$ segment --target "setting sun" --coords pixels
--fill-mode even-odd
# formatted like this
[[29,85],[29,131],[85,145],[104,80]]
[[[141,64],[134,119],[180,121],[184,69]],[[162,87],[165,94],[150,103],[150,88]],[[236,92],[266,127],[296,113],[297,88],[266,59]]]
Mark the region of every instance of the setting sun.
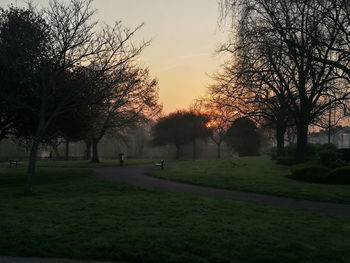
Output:
[[209,121],[211,122],[207,122],[206,125],[207,128],[211,128],[216,126],[218,124],[214,121]]

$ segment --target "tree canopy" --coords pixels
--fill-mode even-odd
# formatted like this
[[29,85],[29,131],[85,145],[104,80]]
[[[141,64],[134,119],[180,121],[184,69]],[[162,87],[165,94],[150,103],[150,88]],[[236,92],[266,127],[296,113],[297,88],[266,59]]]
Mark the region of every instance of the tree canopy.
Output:
[[[206,124],[209,120],[208,116],[198,113],[191,111],[177,111],[159,119],[153,127],[152,131],[153,137],[153,141],[154,145],[160,145],[171,144],[175,145],[176,149],[176,159],[180,159],[180,147],[186,143],[193,142],[195,147],[195,140],[199,138],[204,138],[210,136],[211,130],[206,128]],[[195,149],[194,150],[194,159],[195,157]]]
[[[119,20],[113,26],[99,23],[94,20],[95,10],[91,7],[92,0],[71,0],[67,2],[53,0],[47,9],[37,10],[30,5],[26,8],[12,7],[0,10],[0,106],[3,111],[0,116],[0,139],[12,134],[29,138],[31,144],[26,192],[30,193],[34,175],[39,144],[44,140],[53,136],[53,127],[70,137],[83,136],[78,132],[69,130],[63,121],[68,113],[75,114],[76,118],[80,117],[84,118],[88,116],[88,110],[98,105],[107,105],[106,101],[114,102],[113,106],[109,103],[108,109],[114,108],[114,112],[118,112],[118,120],[131,120],[131,116],[145,116],[147,105],[150,112],[159,108],[157,97],[157,83],[148,76],[147,67],[141,70],[137,63],[137,58],[150,43],[146,41],[136,44],[133,40],[134,35],[140,30],[143,24],[133,29],[123,26]],[[138,81],[133,77],[129,77],[135,73],[138,77]],[[124,87],[133,87],[128,89]]]
[[236,20],[235,35],[220,49],[232,55],[230,66],[225,72],[227,91],[233,94],[226,97],[237,99],[241,93],[240,101],[251,103],[252,114],[260,112],[265,119],[271,116],[276,128],[286,129],[279,124],[291,122],[296,125],[297,133],[297,145],[296,158],[303,162],[309,125],[318,121],[320,117],[329,107],[347,101],[350,95],[348,70],[346,69],[348,61],[349,33],[348,1],[336,0],[331,1],[319,0],[305,1],[301,0],[291,1],[254,0],[250,1],[230,0],[221,0],[223,15],[229,15]]
[[261,134],[257,130],[255,123],[251,120],[245,117],[239,118],[235,120],[227,131],[226,136],[226,140],[229,145],[237,152],[239,156],[254,156],[259,155],[259,151],[261,140]]

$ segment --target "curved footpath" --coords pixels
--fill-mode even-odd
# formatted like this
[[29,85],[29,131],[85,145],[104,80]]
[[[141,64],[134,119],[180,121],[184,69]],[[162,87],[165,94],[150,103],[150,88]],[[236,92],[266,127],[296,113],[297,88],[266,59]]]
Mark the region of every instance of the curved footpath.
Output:
[[122,182],[138,186],[143,186],[156,188],[173,191],[204,195],[214,197],[219,197],[242,201],[257,203],[267,205],[279,206],[288,208],[310,210],[316,212],[327,213],[341,215],[350,216],[350,205],[313,201],[268,195],[242,191],[228,190],[215,188],[182,183],[166,180],[145,175],[154,166],[150,165],[137,165],[135,166],[111,167],[94,169],[96,176],[100,178]]

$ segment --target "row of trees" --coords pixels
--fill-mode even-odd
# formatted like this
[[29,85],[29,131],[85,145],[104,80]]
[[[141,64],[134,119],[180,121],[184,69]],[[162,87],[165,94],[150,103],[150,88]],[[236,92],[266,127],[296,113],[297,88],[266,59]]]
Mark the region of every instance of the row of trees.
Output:
[[221,106],[228,107],[241,114],[253,118],[262,125],[274,129],[277,140],[277,153],[283,155],[285,133],[288,128],[292,126],[296,127],[297,137],[297,146],[296,157],[298,161],[303,161],[307,143],[308,129],[309,125],[323,123],[327,113],[331,107],[344,107],[350,98],[349,79],[350,69],[348,65],[350,60],[350,2],[343,0],[298,0],[294,1],[284,0],[273,1],[269,0],[221,0],[222,20],[225,21],[228,17],[232,18],[232,34],[229,40],[219,49],[230,57],[222,71],[215,76],[216,84],[210,87],[211,100]]
[[53,0],[47,9],[38,10],[30,5],[26,8],[11,7],[0,10],[0,113],[0,139],[15,136],[26,140],[30,145],[30,153],[26,193],[30,193],[34,176],[39,145],[43,142],[55,144],[59,138],[64,138],[68,141],[85,139],[88,147],[93,147],[93,161],[98,162],[97,146],[102,137],[112,131],[120,130],[145,120],[160,111],[161,107],[158,103],[158,91],[157,80],[150,77],[149,71],[138,64],[137,59],[141,52],[148,46],[150,42],[134,43],[133,38],[143,25],[133,29],[124,27],[119,20],[112,26],[99,23],[93,19],[96,11],[92,7],[92,0],[72,0],[68,2]]
[[261,136],[254,122],[245,117],[234,120],[230,119],[221,119],[224,115],[216,115],[219,113],[204,113],[192,109],[188,111],[177,111],[161,118],[156,122],[152,130],[153,138],[153,144],[158,145],[173,144],[176,148],[176,159],[180,159],[180,150],[183,145],[190,143],[193,145],[193,159],[196,159],[197,155],[196,150],[196,140],[209,138],[217,145],[217,157],[220,158],[221,154],[220,150],[222,142],[225,141],[241,156],[259,155]]
[[189,143],[193,143],[193,159],[196,159],[196,140],[202,138],[208,137],[211,133],[210,129],[207,129],[207,124],[210,120],[207,115],[202,114],[198,112],[192,111],[177,111],[159,119],[153,127],[152,132],[154,138],[152,144],[162,146],[160,145],[171,144],[175,145],[176,149],[176,159],[180,159],[180,150],[183,145]]

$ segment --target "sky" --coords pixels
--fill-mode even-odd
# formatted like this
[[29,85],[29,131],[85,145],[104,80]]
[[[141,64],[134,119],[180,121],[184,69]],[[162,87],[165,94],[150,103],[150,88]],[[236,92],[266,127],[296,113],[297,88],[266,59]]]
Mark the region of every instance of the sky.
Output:
[[[136,41],[148,40],[152,39],[151,45],[145,49],[140,59],[141,63],[149,67],[152,76],[157,78],[159,82],[159,98],[165,114],[180,109],[187,109],[195,99],[206,94],[207,87],[211,82],[209,75],[218,70],[221,62],[215,51],[220,43],[225,39],[225,35],[218,25],[218,5],[217,0],[94,0],[93,5],[98,11],[96,17],[101,21],[111,24],[118,20],[122,21],[124,25],[133,28],[144,22],[145,24],[142,29],[135,37]],[[22,4],[24,0],[0,0],[1,7],[13,3]],[[50,0],[34,0],[33,2],[44,7]]]

